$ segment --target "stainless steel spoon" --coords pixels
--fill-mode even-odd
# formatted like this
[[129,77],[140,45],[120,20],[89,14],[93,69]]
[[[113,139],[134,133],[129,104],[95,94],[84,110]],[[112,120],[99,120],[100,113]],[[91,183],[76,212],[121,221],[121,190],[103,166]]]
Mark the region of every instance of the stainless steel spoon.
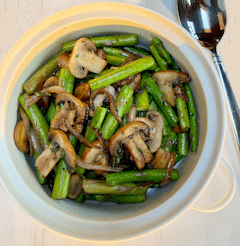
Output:
[[240,112],[239,108],[224,67],[220,56],[217,50],[217,45],[221,39],[224,33],[226,25],[226,14],[225,7],[223,1],[215,0],[177,0],[178,4],[178,11],[181,23],[191,34],[195,38],[199,41],[202,46],[211,50],[215,64],[217,69],[225,91],[226,97],[228,103],[234,129],[239,149],[240,149]]

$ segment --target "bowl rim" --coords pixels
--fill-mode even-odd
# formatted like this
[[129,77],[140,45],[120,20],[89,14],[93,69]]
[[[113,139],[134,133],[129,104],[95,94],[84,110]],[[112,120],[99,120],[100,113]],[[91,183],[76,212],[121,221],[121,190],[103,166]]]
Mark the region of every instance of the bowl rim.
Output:
[[[177,23],[162,15],[154,11],[144,7],[120,2],[101,2],[99,3],[93,3],[75,6],[59,12],[43,20],[33,27],[23,35],[11,49],[3,60],[0,65],[3,69],[0,72],[0,86],[2,86],[3,79],[6,75],[7,70],[11,63],[17,56],[20,51],[24,46],[27,40],[31,39],[36,36],[39,32],[43,31],[47,26],[57,24],[56,20],[60,21],[67,17],[77,15],[80,8],[82,12],[83,11],[88,11],[93,8],[99,11],[103,11],[103,9],[107,9],[109,11],[118,9],[120,7],[126,10],[127,8],[130,11],[138,12],[138,14],[155,21],[155,18],[164,19],[168,23],[174,27],[180,29],[182,34],[189,38],[193,44],[202,54],[205,58],[209,65],[211,69],[216,81],[218,81],[218,76],[212,63],[208,62],[207,57],[203,49],[198,42],[191,37],[190,34]],[[221,152],[222,152],[226,129],[225,110],[224,104],[222,102],[222,113],[223,117],[222,122],[223,126],[222,128],[221,141],[219,144],[219,151],[215,157],[215,164],[212,169],[206,182],[201,187],[192,199],[187,203],[176,213],[174,218],[169,219],[165,224],[160,227],[165,226],[174,220],[182,214],[202,193],[209,182],[216,169],[218,160],[219,160]],[[7,192],[10,196],[27,215],[29,215],[29,213],[19,200],[16,195],[7,184],[7,180],[10,179],[6,175],[3,165],[1,163],[0,167],[0,180],[3,186]],[[43,226],[48,229],[56,233],[63,234],[62,232],[60,233],[53,228],[41,222],[32,214],[30,214],[30,217]],[[159,226],[154,226],[150,229],[146,230],[143,234],[136,234],[131,238],[145,235],[159,229]],[[6,141],[4,134],[4,129],[1,127],[5,124],[1,124],[0,138],[4,145]],[[120,237],[115,240],[120,241],[129,239],[129,235],[128,237]],[[222,97],[223,93],[222,89],[219,85],[220,83],[218,82],[218,86],[219,92]],[[80,238],[81,240],[86,241],[95,241],[98,239],[84,239]],[[66,235],[70,237],[76,239],[76,236],[68,235]],[[1,115],[4,115],[5,112],[1,110]],[[1,158],[1,162],[3,161],[5,157]]]

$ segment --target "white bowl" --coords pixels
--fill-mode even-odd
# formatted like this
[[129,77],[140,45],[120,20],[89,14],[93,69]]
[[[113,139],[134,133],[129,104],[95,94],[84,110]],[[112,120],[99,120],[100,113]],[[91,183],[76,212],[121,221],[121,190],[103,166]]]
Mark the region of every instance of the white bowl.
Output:
[[[58,13],[42,21],[24,35],[11,50],[1,64],[0,79],[1,106],[0,111],[0,147],[1,155],[0,171],[1,183],[16,203],[33,219],[49,229],[61,234],[74,238],[85,240],[99,241],[120,240],[136,237],[156,230],[168,224],[182,214],[200,195],[210,180],[217,166],[222,149],[225,132],[225,111],[222,92],[215,69],[197,42],[191,38],[187,32],[177,24],[163,16],[144,8],[122,3],[111,2],[77,6]],[[29,159],[16,148],[13,139],[13,133],[17,118],[18,97],[22,92],[22,85],[30,76],[59,50],[62,43],[89,34],[94,36],[120,33],[135,33],[139,35],[139,42],[144,45],[149,46],[151,38],[155,36],[160,37],[166,47],[183,70],[188,72],[192,79],[191,85],[197,107],[199,122],[199,144],[198,151],[185,158],[178,167],[180,174],[179,180],[162,189],[153,190],[147,194],[147,201],[141,204],[131,205],[116,205],[90,202],[79,204],[68,199],[62,200],[53,200],[50,195],[50,191],[39,185],[34,168]]]

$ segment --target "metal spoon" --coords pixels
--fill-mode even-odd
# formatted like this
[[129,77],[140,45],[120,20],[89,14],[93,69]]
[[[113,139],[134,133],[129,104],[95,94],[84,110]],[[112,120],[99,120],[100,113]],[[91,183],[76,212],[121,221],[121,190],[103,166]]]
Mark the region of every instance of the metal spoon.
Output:
[[224,67],[220,56],[217,50],[217,45],[221,39],[224,33],[226,25],[226,14],[225,7],[223,1],[215,0],[177,0],[178,4],[178,11],[181,22],[184,28],[188,30],[194,38],[198,40],[202,46],[211,50],[214,61],[224,88],[232,120],[233,126],[235,133],[239,149],[240,149],[240,111]]

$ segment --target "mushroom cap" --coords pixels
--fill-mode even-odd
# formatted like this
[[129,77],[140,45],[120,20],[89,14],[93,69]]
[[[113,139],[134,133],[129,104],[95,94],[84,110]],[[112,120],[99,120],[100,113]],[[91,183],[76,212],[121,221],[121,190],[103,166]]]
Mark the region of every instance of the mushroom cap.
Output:
[[162,115],[157,111],[153,110],[151,110],[146,113],[145,117],[137,117],[136,116],[135,121],[139,121],[143,122],[147,124],[150,130],[150,135],[148,143],[148,146],[151,153],[155,153],[160,146],[161,146],[162,140],[162,132],[164,124]]
[[111,137],[109,145],[109,151],[112,156],[116,156],[118,150],[119,150],[121,142],[135,133],[140,131],[144,133],[144,135],[149,135],[149,128],[145,123],[138,121],[133,121],[135,122],[131,122],[122,127]]
[[81,122],[85,119],[86,113],[86,106],[83,102],[73,95],[69,93],[65,92],[66,93],[62,93],[58,94],[58,95],[55,100],[55,104],[58,104],[67,101],[71,103],[69,104],[73,104],[77,111],[76,119],[76,123],[80,123]]
[[[106,153],[104,151],[104,147],[101,141],[99,140],[97,140],[93,142],[93,145],[97,147],[88,148],[88,147],[85,148],[81,156],[81,159],[84,161],[86,161],[91,164],[95,164],[99,165],[99,164],[104,166],[108,166],[108,157]],[[96,174],[99,175],[103,173],[104,171],[99,170],[95,170]],[[100,148],[95,148],[98,147]]]
[[88,73],[88,71],[90,71],[94,73],[99,73],[104,69],[107,64],[107,61],[101,58],[95,54],[96,48],[95,44],[90,40],[87,38],[80,38],[75,42],[74,47],[70,56],[69,63],[69,69],[72,74],[76,77],[81,79],[86,77]]
[[69,54],[66,52],[65,52],[61,54],[57,61],[57,66],[63,68],[67,68],[68,70],[69,66],[68,68],[69,64],[68,65],[70,57]]
[[48,173],[49,174],[56,164],[61,158],[61,149],[57,147],[56,151],[54,151],[54,150],[56,146],[52,142],[38,157],[35,162],[35,166],[39,171],[42,177],[47,177]]
[[53,86],[59,86],[59,79],[57,77],[53,76],[49,77],[45,82],[44,81],[43,88],[47,88]]
[[72,168],[75,168],[77,159],[75,150],[72,145],[66,134],[62,131],[60,130],[56,130],[52,129],[49,133],[48,138],[49,136],[49,140],[53,140],[51,141],[57,143],[64,152],[64,159],[68,165]]
[[171,70],[165,70],[163,71],[159,71],[152,74],[154,75],[152,75],[157,81],[158,86],[165,96],[168,103],[173,107],[175,107],[175,97],[173,87],[173,83],[178,80],[181,83],[187,83],[191,81],[191,80],[188,74],[183,72],[179,72]]
[[84,101],[88,100],[90,98],[91,92],[90,86],[89,83],[82,83],[77,86],[76,87],[74,91],[74,96],[76,96],[79,100]]

